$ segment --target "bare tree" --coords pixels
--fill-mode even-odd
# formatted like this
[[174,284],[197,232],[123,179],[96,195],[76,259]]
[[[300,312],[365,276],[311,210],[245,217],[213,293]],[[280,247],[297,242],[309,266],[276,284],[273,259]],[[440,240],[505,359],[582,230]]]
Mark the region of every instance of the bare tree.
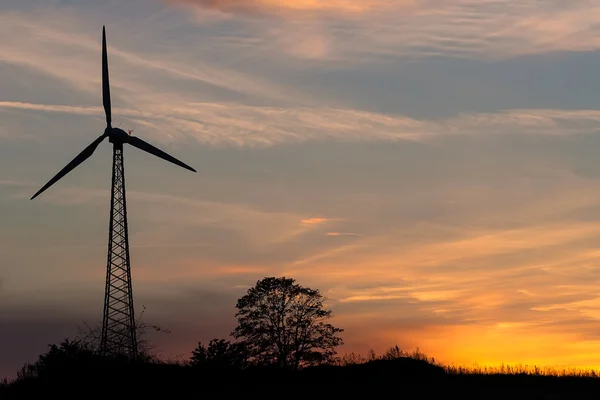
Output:
[[[156,347],[152,345],[147,337],[148,331],[150,329],[158,332],[169,333],[172,331],[153,324],[148,324],[142,320],[147,307],[143,306],[142,311],[136,321],[136,330],[138,345],[138,353],[141,359],[149,361],[157,360]],[[81,348],[93,352],[97,352],[100,346],[102,329],[100,325],[98,325],[91,327],[87,322],[83,321],[83,326],[78,326],[79,335],[74,339],[80,344]]]

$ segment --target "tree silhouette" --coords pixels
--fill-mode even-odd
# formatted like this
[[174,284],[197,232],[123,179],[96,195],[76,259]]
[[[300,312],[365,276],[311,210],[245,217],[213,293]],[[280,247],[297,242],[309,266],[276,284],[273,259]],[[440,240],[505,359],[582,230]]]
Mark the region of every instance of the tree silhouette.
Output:
[[335,348],[343,343],[342,339],[336,335],[344,331],[325,322],[332,316],[332,310],[324,310],[323,297],[319,291],[297,285],[294,279],[267,277],[257,282],[236,304],[238,325],[231,335],[240,340],[249,353],[252,360],[259,364],[277,365],[284,368],[296,369],[300,367],[330,362],[337,353]]
[[95,358],[94,352],[87,348],[81,341],[65,339],[58,345],[55,344],[49,345],[50,349],[47,353],[41,354],[36,362],[32,364],[26,363],[17,373],[19,379],[46,378],[67,373],[72,373],[75,371],[80,370],[82,366],[92,364]]
[[248,355],[246,350],[242,343],[232,343],[223,339],[212,339],[206,348],[200,341],[197,347],[192,353],[190,360],[190,364],[194,366],[224,368],[243,368],[247,366]]

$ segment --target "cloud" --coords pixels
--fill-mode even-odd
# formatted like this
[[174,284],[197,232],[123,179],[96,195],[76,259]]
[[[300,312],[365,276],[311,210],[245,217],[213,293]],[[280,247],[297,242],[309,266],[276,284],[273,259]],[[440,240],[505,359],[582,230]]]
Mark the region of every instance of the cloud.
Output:
[[[112,112],[132,124],[144,127],[145,134],[160,141],[178,137],[191,137],[199,142],[218,146],[225,145],[257,147],[273,146],[286,143],[298,143],[309,141],[337,140],[355,142],[382,141],[414,141],[427,142],[437,138],[458,135],[503,135],[507,134],[538,135],[559,135],[588,134],[600,131],[600,110],[509,110],[500,112],[463,114],[439,120],[416,119],[400,115],[388,115],[351,109],[299,108],[293,109],[217,103],[184,103],[175,101],[164,105],[147,104],[143,110],[121,108]],[[87,107],[0,101],[0,109],[19,109],[102,117],[101,107]],[[169,132],[170,137],[164,136],[163,132]]]
[[[211,145],[263,146],[335,139],[347,141],[393,140],[413,140],[424,141],[442,136],[468,134],[475,135],[515,133],[560,135],[597,132],[598,110],[521,109],[484,113],[465,113],[441,119],[416,119],[405,115],[369,112],[342,105],[337,101],[325,102],[297,88],[302,86],[265,79],[260,79],[240,64],[233,68],[212,49],[205,58],[196,56],[172,46],[165,46],[165,57],[153,51],[147,40],[120,46],[121,40],[111,47],[111,65],[117,76],[112,78],[115,118],[139,131],[141,126],[150,139],[159,141],[180,140],[190,137]],[[15,65],[24,65],[42,75],[49,75],[93,98],[88,96],[82,106],[76,106],[80,96],[60,96],[62,104],[36,104],[32,101],[3,101],[0,106],[4,110],[34,110],[65,113],[101,118],[98,65],[99,38],[84,30],[78,16],[71,12],[62,17],[55,11],[48,11],[45,19],[37,12],[30,15],[15,12],[0,14],[0,30],[19,31],[21,40],[7,40],[0,44],[4,55],[3,61]],[[338,40],[329,36],[330,25],[311,22],[294,22],[293,37],[283,46],[291,51],[305,52],[319,58],[321,54],[345,47]],[[289,26],[273,25],[268,33],[251,26],[246,32],[258,47],[283,31],[290,36]],[[427,15],[441,16],[468,11],[475,3],[466,3],[458,7],[441,8],[438,12],[415,13],[411,18],[420,18]],[[368,43],[350,39],[348,51],[371,51],[374,47]],[[218,35],[210,39],[214,47],[224,43],[223,53],[233,48],[229,39]],[[581,13],[570,6],[549,10],[553,13]],[[376,58],[347,53],[353,63],[364,58],[376,63]],[[389,40],[389,35],[385,31],[372,33],[375,40]],[[252,54],[256,47],[251,45],[243,50],[240,60]],[[204,86],[218,87],[218,94],[205,95]],[[485,21],[493,16],[469,19],[469,23]],[[15,134],[3,129],[0,134],[8,138]],[[523,8],[533,13],[534,5],[529,5]],[[232,100],[230,91],[242,97]],[[184,35],[186,44],[194,37]],[[483,1],[482,6],[491,7],[491,3]],[[401,54],[403,47],[394,46]],[[278,41],[287,41],[285,34]]]
[[[284,17],[291,39],[298,32],[313,27],[320,37],[316,49],[323,43],[328,43],[328,50],[316,53],[300,51],[289,46],[290,40],[280,40],[287,35],[286,28],[273,29],[267,24],[264,30],[272,47],[281,52],[302,57],[314,58],[317,53],[321,60],[355,64],[370,64],[390,61],[403,62],[432,57],[443,56],[462,58],[504,59],[527,54],[537,54],[558,51],[593,51],[600,48],[600,40],[596,40],[598,28],[595,22],[600,14],[600,6],[585,2],[553,2],[502,0],[484,1],[462,0],[406,1],[364,0],[332,1],[279,1],[273,0],[225,1],[180,0],[172,3],[187,4],[233,14],[273,14]],[[301,41],[297,46],[305,46]]]
[[[244,14],[267,13],[303,12],[312,11],[326,12],[363,13],[372,10],[380,10],[383,8],[389,8],[393,2],[388,0],[277,0],[166,0],[167,3],[178,4],[187,4],[204,8],[217,10],[228,13],[240,13]],[[415,5],[417,0],[398,0],[393,3],[411,6]]]
[[[9,109],[31,110],[56,113],[63,113],[80,115],[93,116],[100,115],[105,111],[100,107],[90,107],[74,106],[56,105],[38,104],[21,102],[5,101],[0,101],[0,108]],[[129,113],[134,113],[137,115],[145,115],[142,113],[138,113],[130,110]],[[146,114],[148,117],[150,114]]]
[[[27,67],[61,79],[86,92],[97,94],[101,83],[98,57],[101,50],[100,29],[95,37],[81,25],[82,17],[71,12],[60,13],[54,10],[45,9],[41,17],[38,10],[29,14],[14,12],[0,13],[0,33],[4,32],[7,39],[0,43],[0,49],[3,54],[3,62]],[[194,58],[192,62],[186,63],[154,55],[151,50],[139,43],[135,50],[126,50],[119,46],[118,35],[112,34],[115,38],[112,42],[110,29],[108,35],[112,95],[117,101],[124,96],[120,91],[143,97],[145,92],[153,92],[138,79],[142,75],[141,70],[151,73],[159,73],[175,79],[182,79],[215,88],[238,93],[247,93],[283,101],[287,98],[282,93],[290,93],[291,88],[279,87],[272,83],[220,65],[214,65],[199,58]],[[7,34],[12,31],[20,32],[21,40],[11,40]],[[170,100],[165,92],[157,95],[164,101]],[[116,76],[128,77],[117,80]],[[61,56],[69,53],[69,57]]]
[[313,225],[319,225],[324,223],[328,221],[328,219],[327,218],[323,218],[315,217],[316,218],[305,219],[301,221],[302,224]]
[[[242,21],[233,32],[227,22],[204,16],[195,29],[181,30],[176,47],[162,45],[164,57],[157,55],[149,44],[153,41],[171,43],[173,39],[156,36],[173,31],[171,19],[161,22],[154,35],[150,32],[126,50],[109,41],[112,57],[133,66],[211,85],[230,91],[258,94],[285,101],[292,88],[240,72],[240,65],[256,63],[257,59],[269,59],[273,63],[282,63],[289,69],[299,68],[285,58],[305,59],[309,67],[319,60],[327,64],[347,67],[410,62],[440,56],[458,58],[492,60],[552,52],[593,51],[600,48],[595,21],[600,13],[600,6],[584,2],[552,2],[501,0],[497,1],[437,0],[427,2],[382,0],[362,1],[294,1],[284,2],[273,0],[237,1],[180,1],[166,1],[170,4],[187,4],[203,10],[219,10],[236,13],[274,13],[287,16],[282,20]],[[63,6],[56,11],[49,8],[32,10],[28,13],[6,12],[0,15],[0,34],[4,28],[7,38],[0,47],[6,61],[15,62],[52,73],[63,71],[63,75],[82,78],[82,63],[71,62],[78,47],[81,52],[98,52],[98,37],[91,36],[84,22],[90,17],[76,14],[71,7]],[[70,54],[68,59],[52,59],[50,53]],[[10,39],[9,32],[20,31],[20,40]],[[74,50],[70,52],[54,48],[59,43]],[[196,41],[199,34],[209,35],[206,40]],[[118,38],[121,31],[117,27],[111,37]],[[126,85],[134,87],[134,74]],[[92,66],[94,57],[85,57]],[[306,18],[307,12],[315,18]],[[207,22],[213,29],[206,29]],[[232,61],[231,52],[236,54]]]
[[17,180],[12,180],[0,179],[0,186],[10,186],[25,187],[29,187],[35,185],[33,182],[29,182]]
[[[239,240],[240,250],[252,248],[259,252],[286,241],[305,232],[297,227],[298,215],[294,213],[264,211],[244,204],[226,203],[154,193],[128,190],[128,205],[135,208],[136,215],[148,227],[138,232],[132,240],[132,245],[148,247],[173,247],[181,246],[201,248],[214,245],[214,241],[205,243],[195,240],[191,243],[186,233],[186,229],[222,229],[228,232],[235,240]],[[43,203],[83,207],[98,206],[106,206],[107,190],[58,185],[38,199]],[[170,209],[169,213],[159,212],[166,207]],[[317,218],[308,223],[321,223]],[[161,227],[156,230],[147,225]]]

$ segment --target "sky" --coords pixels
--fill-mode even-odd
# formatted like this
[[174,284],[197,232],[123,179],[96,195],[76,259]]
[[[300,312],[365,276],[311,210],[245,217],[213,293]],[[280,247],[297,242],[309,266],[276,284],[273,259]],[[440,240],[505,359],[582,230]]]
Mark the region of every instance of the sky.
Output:
[[0,9],[0,376],[13,376],[17,368],[46,351],[48,345],[78,334],[77,325],[101,323],[108,231],[111,149],[105,141],[91,158],[33,201],[28,198],[105,129],[101,98],[101,30],[106,24],[113,109],[113,125],[128,130],[196,168],[197,175],[133,148],[125,148],[133,286],[137,316],[145,306],[144,320],[172,331],[149,336],[164,359],[187,359],[198,342],[227,337],[235,325],[235,301],[264,276],[292,276],[302,285],[321,290],[334,314],[333,324],[344,329],[341,353],[379,351],[393,345],[422,351],[445,363],[491,365],[499,363],[578,367],[600,367],[600,131],[600,3],[578,0],[219,0],[81,0],[3,0]]

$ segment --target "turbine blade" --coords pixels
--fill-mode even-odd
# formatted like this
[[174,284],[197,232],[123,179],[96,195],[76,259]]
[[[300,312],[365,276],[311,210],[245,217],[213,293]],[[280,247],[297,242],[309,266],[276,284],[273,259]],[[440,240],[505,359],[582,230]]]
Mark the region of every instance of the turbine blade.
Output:
[[103,97],[103,105],[105,110],[107,126],[111,126],[112,119],[111,116],[111,110],[110,87],[109,82],[108,61],[107,52],[106,37],[105,28],[103,25],[102,51],[102,75]]
[[131,136],[129,139],[128,143],[133,146],[156,156],[170,162],[189,170],[194,172],[198,172],[195,169],[180,161],[161,150],[148,143],[137,137]]
[[29,199],[32,200],[38,196],[47,189],[92,155],[98,146],[106,136],[103,134],[87,147],[66,166],[60,171],[33,196]]

